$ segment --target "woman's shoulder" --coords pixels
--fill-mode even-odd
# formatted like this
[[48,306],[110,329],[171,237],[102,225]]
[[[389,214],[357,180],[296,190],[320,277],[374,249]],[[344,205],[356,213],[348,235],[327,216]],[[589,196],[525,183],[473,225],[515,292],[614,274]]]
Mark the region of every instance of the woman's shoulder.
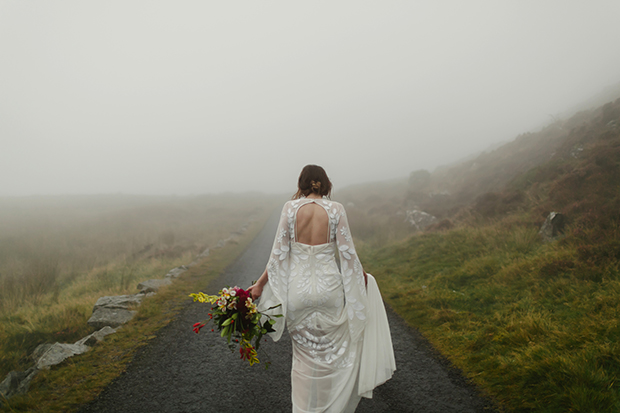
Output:
[[344,206],[341,203],[327,199],[323,199],[322,201],[323,205],[333,212],[340,213],[344,212],[345,210]]
[[302,204],[303,198],[298,198],[300,199],[292,199],[285,202],[282,209],[283,212],[288,212],[293,210],[300,206]]
[[344,206],[340,203],[339,202],[327,199],[324,199],[324,201],[330,204],[335,207],[342,209],[344,209]]

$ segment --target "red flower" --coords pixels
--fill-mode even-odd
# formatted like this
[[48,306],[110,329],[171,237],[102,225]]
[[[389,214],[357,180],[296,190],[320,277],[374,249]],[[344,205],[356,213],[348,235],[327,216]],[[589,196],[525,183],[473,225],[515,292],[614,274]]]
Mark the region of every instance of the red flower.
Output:
[[203,323],[198,322],[193,325],[193,331],[198,334],[201,328],[205,326],[205,324]]
[[241,301],[241,299],[245,300],[245,298],[249,297],[249,293],[246,291],[240,288],[236,288],[235,290],[236,292],[236,296],[240,298]]

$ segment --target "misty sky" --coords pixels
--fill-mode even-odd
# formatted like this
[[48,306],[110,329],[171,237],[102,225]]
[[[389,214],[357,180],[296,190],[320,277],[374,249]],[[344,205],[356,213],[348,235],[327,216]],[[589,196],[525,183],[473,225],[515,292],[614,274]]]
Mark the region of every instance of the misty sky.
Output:
[[620,1],[608,1],[313,1],[46,1],[0,0],[0,195],[97,193],[192,194],[231,191],[293,192],[300,169],[309,162],[324,166],[337,188],[348,184],[407,176],[413,169],[431,169],[538,128],[554,116],[620,81]]

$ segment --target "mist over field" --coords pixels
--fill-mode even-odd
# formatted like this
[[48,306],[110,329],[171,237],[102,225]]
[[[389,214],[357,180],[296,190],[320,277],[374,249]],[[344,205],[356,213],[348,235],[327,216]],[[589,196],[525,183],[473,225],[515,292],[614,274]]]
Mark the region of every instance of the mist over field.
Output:
[[619,24],[620,5],[617,1],[403,2],[137,2],[27,2],[2,0],[0,10],[0,196],[112,193],[178,195],[234,191],[292,192],[301,166],[311,162],[325,166],[337,189],[351,184],[404,177],[414,170],[434,168],[515,138],[520,133],[537,130],[555,118],[561,117],[620,80]]
[[[333,199],[346,206],[348,225],[365,272],[374,274],[386,304],[467,377],[506,412],[599,412],[620,410],[620,322],[620,190],[620,1],[418,1],[400,2],[338,1],[275,2],[155,1],[57,2],[0,0],[0,412],[75,411],[95,399],[128,365],[138,350],[160,335],[189,302],[188,293],[226,285],[225,270],[260,239],[284,201],[294,193],[300,169],[310,163],[324,166],[334,185]],[[96,331],[123,325],[123,329],[67,362],[60,360],[49,370],[40,368],[50,349],[77,345]],[[429,392],[430,401],[446,396],[422,376],[405,383]],[[418,357],[413,344],[394,341],[398,356]],[[101,320],[101,312],[118,313],[117,301],[124,301],[125,320]],[[258,280],[264,267],[242,276]],[[401,374],[413,365],[398,361]]]

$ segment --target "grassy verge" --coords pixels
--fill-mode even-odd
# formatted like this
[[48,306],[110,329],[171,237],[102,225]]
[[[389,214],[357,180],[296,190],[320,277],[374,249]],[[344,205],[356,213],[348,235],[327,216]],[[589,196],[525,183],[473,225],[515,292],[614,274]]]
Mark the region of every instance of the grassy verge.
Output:
[[[188,300],[188,293],[202,289],[242,252],[262,227],[267,211],[265,212],[236,243],[228,243],[223,248],[214,250],[200,265],[193,267],[173,284],[163,289],[155,296],[144,300],[135,317],[115,334],[106,337],[106,340],[85,354],[71,358],[66,362],[47,371],[40,372],[33,381],[28,394],[11,398],[0,412],[28,412],[32,411],[51,412],[66,412],[75,411],[83,404],[93,399],[116,377],[124,370],[138,349],[148,344],[158,330],[169,323]],[[87,318],[84,314],[79,321],[84,327]]]
[[37,345],[48,342],[74,342],[92,331],[86,323],[91,314],[93,305],[100,296],[134,294],[138,283],[147,279],[162,278],[171,268],[189,263],[207,247],[212,247],[241,227],[251,215],[264,214],[270,209],[270,198],[253,196],[250,201],[242,197],[217,195],[206,197],[166,198],[111,196],[74,197],[45,197],[41,199],[0,198],[0,380],[11,370],[24,371],[32,365],[30,355]]
[[612,225],[602,237],[600,230],[585,235],[583,230],[575,229],[563,240],[545,245],[538,239],[537,228],[515,225],[510,219],[477,227],[462,227],[447,232],[426,234],[374,251],[363,246],[359,248],[366,269],[376,275],[385,299],[409,324],[418,328],[433,344],[470,378],[508,410],[518,412],[605,412],[620,411],[620,389],[618,383],[620,375],[620,270],[618,265],[620,230]]

